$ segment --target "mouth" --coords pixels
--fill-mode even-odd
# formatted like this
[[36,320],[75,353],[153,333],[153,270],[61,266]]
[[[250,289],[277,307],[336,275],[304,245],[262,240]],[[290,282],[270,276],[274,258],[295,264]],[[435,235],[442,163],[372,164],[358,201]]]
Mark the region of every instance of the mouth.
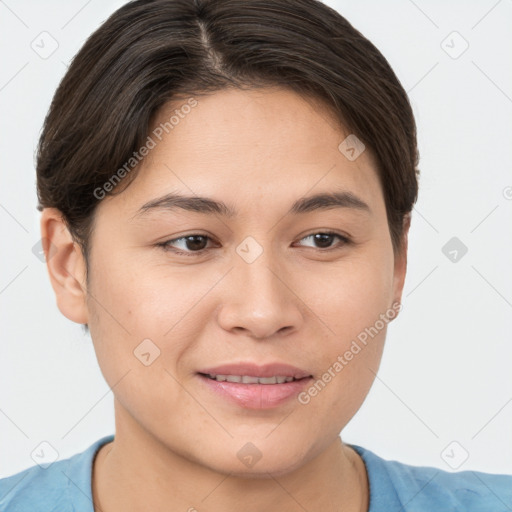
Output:
[[298,377],[278,375],[263,377],[248,375],[237,375],[215,374],[199,372],[198,377],[209,397],[242,409],[257,411],[279,409],[279,407],[292,403],[292,399],[297,397],[313,380],[312,376]]
[[198,373],[202,376],[218,382],[228,382],[242,384],[261,384],[265,385],[282,384],[307,379],[312,376],[297,378],[290,376],[279,376],[279,375],[267,377],[261,377],[246,375],[233,375],[211,374]]

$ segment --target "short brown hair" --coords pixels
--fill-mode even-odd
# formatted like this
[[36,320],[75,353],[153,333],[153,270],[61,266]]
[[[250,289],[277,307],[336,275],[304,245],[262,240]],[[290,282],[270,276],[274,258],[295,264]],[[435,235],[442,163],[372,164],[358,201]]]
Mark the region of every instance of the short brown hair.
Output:
[[[244,88],[279,86],[320,99],[342,124],[362,141],[375,158],[384,195],[390,233],[395,253],[402,250],[403,222],[417,200],[419,171],[415,121],[407,95],[387,61],[377,48],[336,11],[317,0],[137,0],[126,4],[111,15],[89,38],[74,58],[55,94],[40,137],[37,159],[38,210],[52,206],[60,211],[73,238],[81,247],[87,265],[95,208],[100,200],[95,193],[146,141],[152,120],[162,106],[175,98],[212,93],[229,87]],[[137,175],[137,167],[122,179],[127,186]],[[118,187],[107,193],[120,192],[124,188]]]

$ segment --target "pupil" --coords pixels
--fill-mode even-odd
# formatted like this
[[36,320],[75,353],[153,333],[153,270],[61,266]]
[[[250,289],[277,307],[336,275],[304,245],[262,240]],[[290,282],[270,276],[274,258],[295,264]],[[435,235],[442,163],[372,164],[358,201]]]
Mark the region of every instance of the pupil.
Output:
[[333,235],[328,234],[318,233],[319,234],[315,234],[315,238],[316,242],[320,244],[320,247],[329,247]]
[[[190,236],[186,237],[186,241],[187,247],[190,251],[195,249],[200,250],[205,248],[200,245],[204,245],[204,241],[206,237],[205,237],[201,235],[197,235],[193,236]],[[198,244],[198,239],[202,239],[202,244],[200,240]]]

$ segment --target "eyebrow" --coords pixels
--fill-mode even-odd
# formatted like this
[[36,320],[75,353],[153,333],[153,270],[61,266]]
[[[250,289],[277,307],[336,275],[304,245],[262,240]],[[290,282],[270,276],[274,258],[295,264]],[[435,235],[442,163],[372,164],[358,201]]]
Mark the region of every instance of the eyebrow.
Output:
[[[214,214],[223,216],[229,218],[235,217],[237,213],[235,209],[224,202],[215,200],[207,197],[195,196],[186,196],[175,193],[170,193],[152,200],[144,204],[133,217],[143,216],[148,213],[154,211],[171,211],[176,209],[180,209],[202,214]],[[370,207],[361,199],[349,191],[340,191],[342,192],[321,193],[306,197],[301,198],[294,202],[287,214],[304,214],[319,210],[323,210],[339,208],[345,208],[368,213],[371,213]]]

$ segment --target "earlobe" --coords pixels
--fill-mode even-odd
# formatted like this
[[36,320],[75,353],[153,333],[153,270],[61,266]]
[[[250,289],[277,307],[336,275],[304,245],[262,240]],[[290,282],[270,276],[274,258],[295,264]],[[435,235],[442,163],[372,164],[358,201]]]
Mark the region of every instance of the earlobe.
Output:
[[57,305],[62,314],[72,321],[82,324],[88,323],[88,311],[86,305],[86,298],[87,292],[85,278],[85,262],[80,247],[72,238],[59,210],[52,208],[44,208],[40,223],[41,229],[42,243],[45,255],[47,267],[52,287],[56,295]]

